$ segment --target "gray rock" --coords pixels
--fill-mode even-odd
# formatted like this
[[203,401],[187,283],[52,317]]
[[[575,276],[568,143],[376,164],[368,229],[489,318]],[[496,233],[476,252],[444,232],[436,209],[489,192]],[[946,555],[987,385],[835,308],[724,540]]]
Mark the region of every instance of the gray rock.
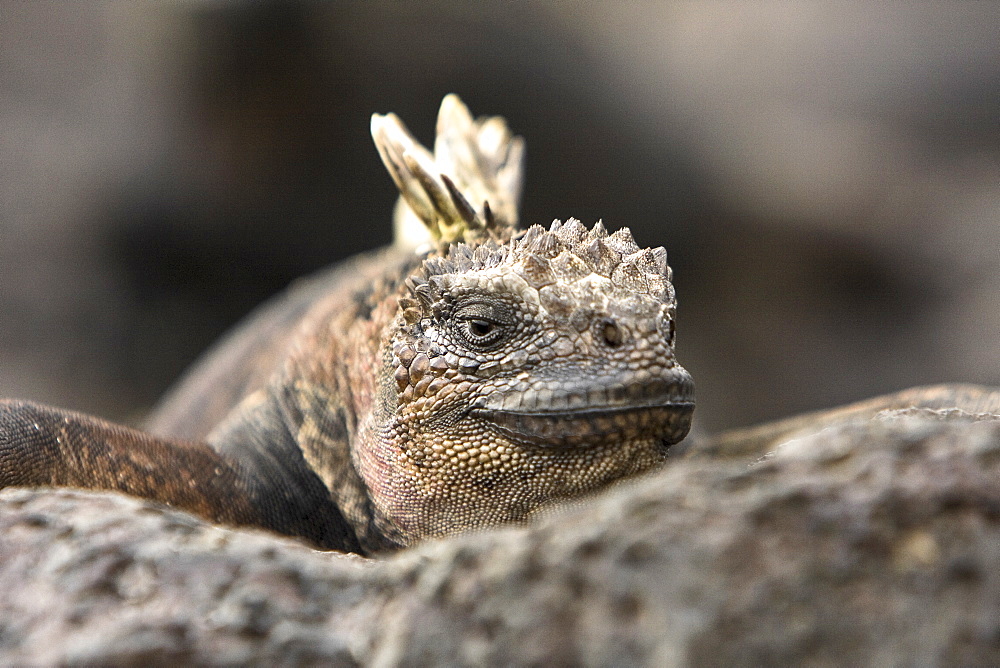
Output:
[[157,665],[166,664],[482,665],[706,665],[710,664],[913,665],[1000,664],[1000,425],[994,418],[946,411],[901,411],[866,421],[847,421],[786,442],[755,464],[692,458],[674,460],[657,473],[539,518],[529,527],[510,528],[433,542],[377,560],[319,552],[271,535],[218,528],[172,510],[120,496],[66,491],[6,490],[0,498],[0,663]]

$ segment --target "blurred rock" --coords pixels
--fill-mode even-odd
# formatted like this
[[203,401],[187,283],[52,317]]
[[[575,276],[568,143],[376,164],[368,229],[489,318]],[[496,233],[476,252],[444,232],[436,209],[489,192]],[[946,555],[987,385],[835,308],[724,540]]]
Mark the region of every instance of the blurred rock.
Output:
[[997,415],[973,418],[958,411],[887,412],[868,422],[851,420],[789,442],[755,465],[680,458],[657,473],[540,519],[532,525],[428,543],[378,561],[316,552],[281,538],[208,526],[188,516],[120,496],[8,489],[0,494],[0,655],[2,663],[147,665],[228,663],[356,665],[995,665],[1000,659],[1000,428]]

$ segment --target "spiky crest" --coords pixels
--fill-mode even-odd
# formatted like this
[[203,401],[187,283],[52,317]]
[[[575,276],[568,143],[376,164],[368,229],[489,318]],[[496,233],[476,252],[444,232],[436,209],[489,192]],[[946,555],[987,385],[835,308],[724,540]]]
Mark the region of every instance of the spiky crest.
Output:
[[574,281],[593,273],[608,278],[615,284],[632,291],[650,294],[663,294],[670,289],[671,271],[666,262],[666,251],[662,247],[639,249],[628,228],[621,228],[610,236],[600,220],[590,231],[578,220],[571,218],[564,222],[555,219],[548,230],[539,225],[532,225],[504,245],[489,241],[476,245],[461,243],[453,244],[444,255],[431,254],[423,263],[420,275],[412,278],[411,292],[417,283],[422,285],[433,276],[470,272],[501,266],[511,266],[535,287],[539,288],[559,280]]
[[400,191],[400,199],[396,211],[397,242],[406,244],[402,237],[413,235],[406,227],[419,219],[442,251],[448,244],[463,241],[474,244],[490,240],[502,243],[510,239],[517,227],[524,147],[523,139],[512,135],[504,119],[498,116],[473,119],[468,109],[455,94],[443,98],[439,113],[433,154],[418,142],[395,114],[372,115],[371,132],[382,160]]

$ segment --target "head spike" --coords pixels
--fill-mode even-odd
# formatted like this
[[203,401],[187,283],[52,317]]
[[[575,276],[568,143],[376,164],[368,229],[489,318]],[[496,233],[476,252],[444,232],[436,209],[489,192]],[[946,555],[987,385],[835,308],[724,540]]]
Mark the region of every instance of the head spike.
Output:
[[485,222],[485,227],[489,230],[495,230],[498,226],[498,222],[494,216],[494,215],[488,201],[484,200],[483,203],[483,215]]
[[430,199],[430,204],[435,213],[439,215],[445,213],[450,207],[450,202],[443,185],[433,175],[430,170],[434,163],[426,164],[426,157],[416,151],[408,150],[402,154],[403,162],[411,177],[415,178],[423,192]]
[[522,260],[518,272],[534,289],[539,289],[556,281],[556,277],[548,260],[534,253],[529,252]]
[[535,252],[542,257],[550,259],[555,258],[565,246],[555,234],[550,233],[541,236],[535,246]]
[[456,210],[465,222],[471,227],[482,227],[482,222],[478,219],[478,215],[475,210],[458,189],[450,178],[444,173],[439,176],[444,183],[451,197],[454,206]]
[[640,269],[634,262],[626,261],[622,261],[612,274],[611,281],[619,287],[631,292],[648,293],[649,287],[645,277],[645,272]]
[[663,246],[651,249],[655,260],[655,267],[657,272],[669,279],[668,272],[669,270],[667,258],[667,252]]
[[572,244],[580,242],[587,235],[587,229],[580,221],[574,218],[570,218],[562,226],[558,232],[561,239],[567,243]]
[[[440,247],[461,240],[478,243],[490,238],[503,242],[512,237],[517,225],[517,206],[520,193],[523,140],[510,134],[504,119],[496,117],[475,120],[457,96],[449,94],[442,102],[438,118],[434,154],[428,151],[416,141],[399,118],[393,114],[373,115],[371,126],[376,146],[406,205],[397,210],[397,223],[404,221],[410,212],[423,223]],[[478,212],[471,202],[483,202],[483,210]]]
[[584,248],[583,252],[584,256],[593,267],[595,273],[609,278],[620,261],[620,255],[606,244],[601,238],[596,238]]
[[545,233],[544,228],[537,224],[529,227],[517,241],[517,247],[521,249],[526,249],[530,250],[540,236]]
[[552,262],[552,268],[560,278],[569,281],[574,281],[584,277],[592,273],[591,269],[583,259],[570,250],[566,250],[558,255]]
[[633,253],[625,258],[624,261],[635,264],[639,269],[645,273],[659,273],[659,268],[653,251],[649,248],[645,248]]
[[607,242],[610,246],[623,255],[628,255],[634,253],[640,249],[636,244],[628,227],[622,227],[608,237]]

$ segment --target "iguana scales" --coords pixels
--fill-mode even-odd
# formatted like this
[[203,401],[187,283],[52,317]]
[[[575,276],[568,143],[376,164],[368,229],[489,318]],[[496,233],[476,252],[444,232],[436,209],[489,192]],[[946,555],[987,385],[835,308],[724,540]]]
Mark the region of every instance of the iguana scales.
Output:
[[[610,235],[599,221],[590,230],[574,219],[517,231],[523,145],[499,117],[474,120],[456,96],[442,102],[433,154],[418,144],[395,115],[372,116],[372,132],[377,148],[401,194],[396,224],[422,222],[430,236],[417,250],[403,243],[356,257],[295,286],[259,309],[204,357],[154,413],[145,432],[80,414],[17,400],[0,401],[0,485],[63,486],[120,491],[176,506],[222,524],[264,528],[305,539],[318,546],[367,554],[409,545],[420,539],[522,519],[545,504],[586,493],[661,464],[669,447],[688,435],[694,404],[692,379],[674,358],[675,298],[664,248],[639,249],[626,227]],[[739,438],[705,444],[705,453],[742,452]],[[754,452],[795,425],[754,433]],[[994,395],[972,387],[973,402],[997,402]],[[941,388],[918,392],[915,403],[928,396],[953,396]],[[845,413],[872,411],[869,404]],[[900,404],[891,397],[877,407]]]

